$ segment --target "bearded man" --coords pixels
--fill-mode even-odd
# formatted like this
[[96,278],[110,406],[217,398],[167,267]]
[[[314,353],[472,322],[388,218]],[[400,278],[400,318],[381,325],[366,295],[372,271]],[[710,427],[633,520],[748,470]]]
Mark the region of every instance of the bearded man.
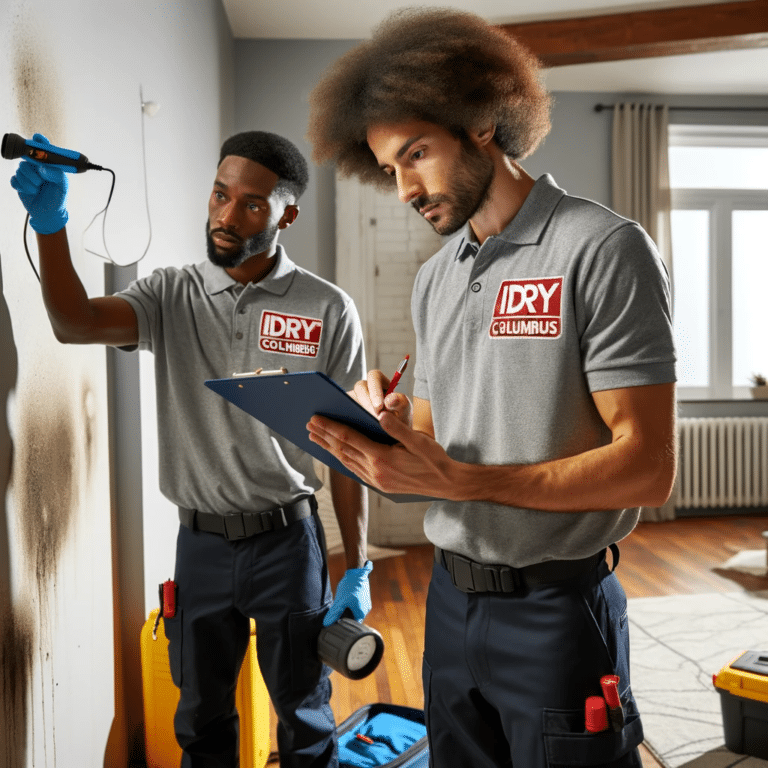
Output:
[[[567,194],[549,174],[534,180],[519,163],[536,148],[549,129],[550,104],[536,60],[512,38],[473,14],[443,9],[407,9],[393,15],[331,67],[313,92],[309,136],[317,162],[333,161],[342,173],[396,192],[440,234],[453,237],[419,270],[413,289],[412,312],[417,339],[413,398],[385,391],[390,380],[378,370],[356,385],[355,395],[397,442],[392,446],[377,445],[346,426],[315,416],[308,426],[313,441],[330,451],[363,480],[388,493],[414,493],[437,498],[426,513],[423,529],[435,548],[435,562],[427,601],[423,681],[431,759],[434,766],[545,768],[552,766],[640,767],[641,722],[630,687],[626,596],[614,572],[619,559],[616,542],[633,531],[642,505],[659,506],[670,496],[675,472],[675,373],[668,277],[653,243],[639,226],[594,202]],[[621,708],[611,693],[617,679]]]
[[[336,768],[338,761],[334,718],[330,706],[330,669],[317,659],[317,639],[324,621],[335,620],[348,608],[359,621],[371,610],[368,576],[373,564],[366,560],[367,500],[360,484],[332,470],[331,493],[342,536],[348,568],[332,603],[323,533],[314,494],[320,487],[310,456],[206,388],[205,380],[258,369],[321,370],[348,388],[365,372],[361,325],[353,301],[335,286],[296,265],[277,242],[279,234],[298,218],[298,201],[308,182],[307,162],[291,141],[270,132],[250,131],[230,137],[223,143],[209,200],[206,233],[208,260],[180,268],[161,268],[115,295],[89,299],[73,266],[66,233],[68,176],[58,167],[23,158],[12,181],[37,233],[43,297],[56,338],[63,343],[103,344],[155,353],[161,490],[179,509],[180,524],[176,552],[177,611],[164,619],[172,678],[182,692],[174,721],[176,737],[183,751],[182,768],[234,768],[239,764],[238,715],[235,706],[236,681],[250,639],[250,618],[256,620],[258,662],[278,718],[277,732],[281,766],[294,768]],[[269,331],[299,317],[305,337],[300,345]]]

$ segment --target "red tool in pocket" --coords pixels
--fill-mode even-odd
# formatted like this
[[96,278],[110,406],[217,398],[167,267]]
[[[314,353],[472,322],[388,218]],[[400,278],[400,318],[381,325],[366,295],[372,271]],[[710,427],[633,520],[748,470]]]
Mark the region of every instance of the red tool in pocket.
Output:
[[606,675],[601,678],[600,682],[604,697],[608,707],[608,718],[613,730],[617,732],[621,731],[624,725],[624,714],[621,702],[618,688],[620,679],[617,675]]
[[177,600],[177,584],[172,580],[167,580],[160,585],[161,612],[164,618],[172,618],[176,616]]
[[608,719],[606,709],[606,703],[603,697],[599,696],[589,696],[585,702],[585,728],[590,733],[600,733],[608,728]]
[[159,585],[159,596],[160,608],[155,621],[152,633],[153,640],[157,640],[157,629],[161,618],[171,618],[175,617],[177,608],[177,598],[178,588],[175,582],[169,579]]

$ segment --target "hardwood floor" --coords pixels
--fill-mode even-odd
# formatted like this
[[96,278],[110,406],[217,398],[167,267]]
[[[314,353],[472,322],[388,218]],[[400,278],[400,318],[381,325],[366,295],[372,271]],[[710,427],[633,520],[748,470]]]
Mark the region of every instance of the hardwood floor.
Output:
[[[768,516],[745,517],[685,518],[669,522],[640,524],[621,544],[620,564],[617,573],[629,598],[668,595],[734,591],[767,587],[765,580],[740,579],[738,583],[716,572],[716,568],[740,549],[761,549],[767,545],[760,532],[768,529]],[[332,676],[333,694],[331,704],[338,723],[362,705],[379,701],[422,707],[421,664],[426,593],[430,576],[433,554],[432,546],[401,547],[406,555],[377,560],[370,578],[373,607],[365,622],[381,632],[386,646],[385,656],[376,671],[367,678],[355,683],[334,672]],[[334,585],[343,574],[344,566],[341,555],[330,559],[331,576]],[[660,764],[643,748],[644,767],[656,768]],[[272,717],[272,731],[274,736],[275,721]]]

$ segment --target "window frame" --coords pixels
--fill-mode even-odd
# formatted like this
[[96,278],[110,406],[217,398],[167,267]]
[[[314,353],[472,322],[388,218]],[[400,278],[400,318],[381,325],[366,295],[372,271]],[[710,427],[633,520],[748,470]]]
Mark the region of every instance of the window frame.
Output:
[[[709,333],[709,387],[678,386],[678,400],[736,400],[750,398],[749,386],[733,386],[732,220],[732,212],[743,210],[768,210],[768,189],[678,188],[671,187],[670,192],[671,210],[692,210],[707,211],[709,215],[709,284],[708,307]],[[669,146],[745,146],[768,147],[768,126],[669,125]],[[674,256],[673,252],[673,282],[674,278]]]

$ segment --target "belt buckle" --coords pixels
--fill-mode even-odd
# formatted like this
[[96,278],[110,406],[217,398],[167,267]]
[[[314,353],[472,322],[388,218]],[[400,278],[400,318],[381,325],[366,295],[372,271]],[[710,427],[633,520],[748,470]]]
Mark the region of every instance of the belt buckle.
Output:
[[447,568],[454,586],[461,591],[469,594],[489,592],[508,593],[516,592],[522,588],[523,584],[519,570],[506,565],[484,565],[473,561],[457,554],[449,553],[443,551]]
[[274,518],[275,510],[267,511],[260,513],[256,518],[259,522],[259,529],[256,533],[262,533],[268,531],[274,530],[276,526],[275,525]]
[[245,538],[247,535],[243,518],[241,514],[235,515],[227,515],[223,516],[225,538],[230,541]]
[[517,591],[521,588],[521,579],[518,570],[506,565],[494,565],[492,566],[485,566],[486,583],[491,582],[493,586],[493,591],[504,593],[511,593]]
[[472,594],[476,592],[472,569],[472,561],[466,558],[456,554],[452,554],[449,559],[450,561],[450,573],[452,581],[455,587],[463,592]]
[[235,538],[246,538],[266,532],[274,529],[273,519],[271,511],[256,513],[246,513],[240,516],[243,524],[243,535]]

